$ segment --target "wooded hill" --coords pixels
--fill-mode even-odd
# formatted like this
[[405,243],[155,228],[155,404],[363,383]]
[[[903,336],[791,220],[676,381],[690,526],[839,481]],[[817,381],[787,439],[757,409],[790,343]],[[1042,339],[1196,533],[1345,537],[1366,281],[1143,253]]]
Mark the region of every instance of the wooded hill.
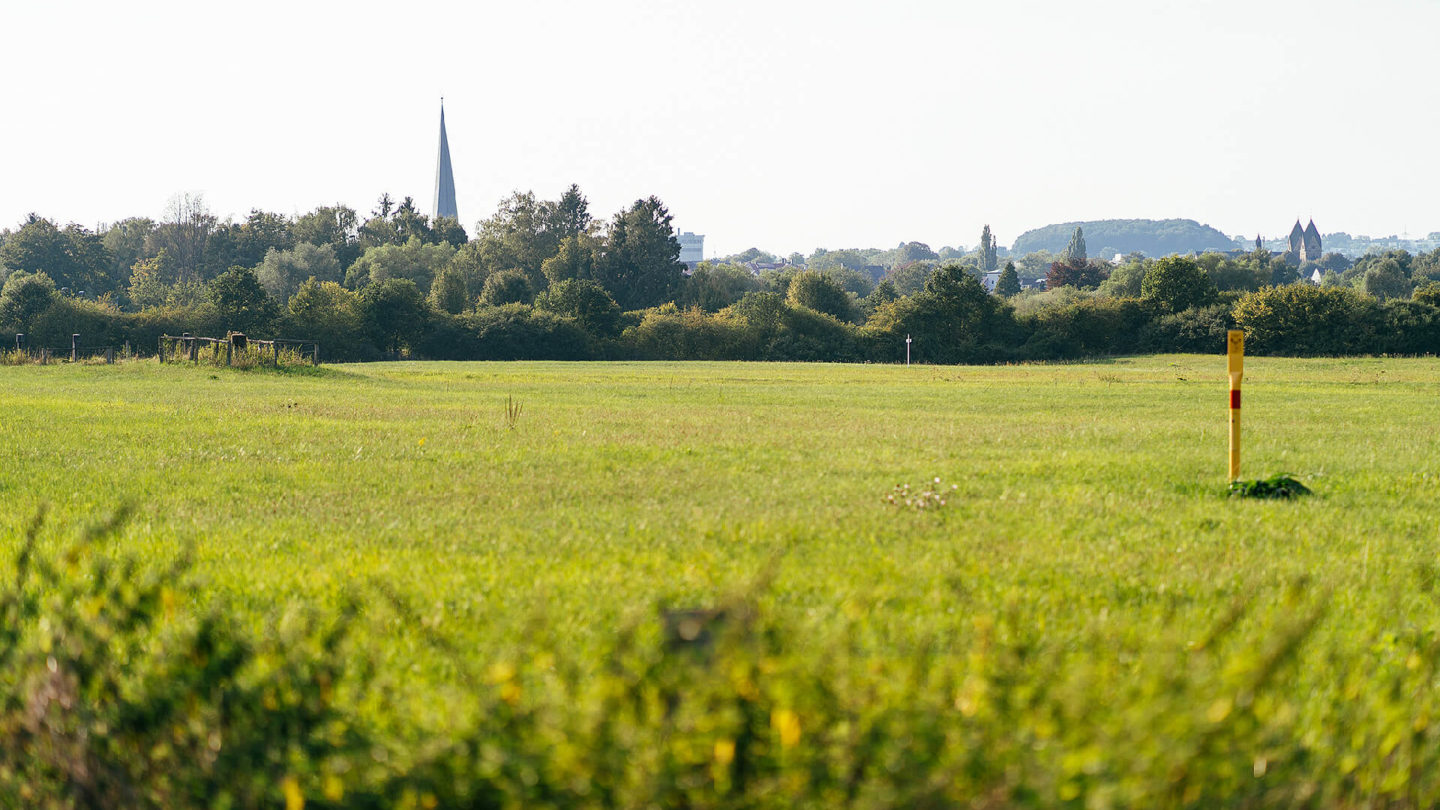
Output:
[[1010,251],[1017,256],[1041,250],[1059,253],[1065,249],[1076,227],[1082,227],[1091,258],[1110,259],[1117,253],[1124,254],[1138,251],[1152,257],[1216,250],[1231,250],[1237,246],[1228,236],[1213,228],[1188,219],[1149,220],[1145,219],[1125,219],[1059,223],[1028,231],[1018,237]]

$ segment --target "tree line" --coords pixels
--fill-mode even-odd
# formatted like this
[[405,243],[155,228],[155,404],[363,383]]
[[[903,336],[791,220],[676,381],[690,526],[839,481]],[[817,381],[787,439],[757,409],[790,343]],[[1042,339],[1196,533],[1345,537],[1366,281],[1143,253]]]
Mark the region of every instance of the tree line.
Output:
[[973,251],[905,242],[892,249],[823,250],[781,259],[757,249],[689,268],[678,261],[680,250],[668,208],[655,197],[640,199],[606,220],[594,218],[580,189],[574,186],[547,201],[528,191],[512,194],[469,235],[456,220],[422,215],[408,196],[398,203],[385,194],[367,218],[344,206],[322,207],[295,217],[255,210],[242,222],[220,221],[195,197],[176,198],[160,221],[134,217],[95,231],[34,216],[0,236],[0,331],[28,334],[31,346],[68,346],[71,333],[81,333],[87,345],[122,345],[152,352],[160,334],[244,334],[317,340],[331,360],[369,360],[403,356],[439,359],[701,359],[895,362],[903,356],[907,336],[920,363],[1005,362],[1153,351],[1220,351],[1227,328],[1246,328],[1252,351],[1277,354],[1432,353],[1440,349],[1440,252],[1415,255],[1397,251],[1350,261],[1335,253],[1301,267],[1297,257],[1262,250],[1152,259],[1136,253],[1115,264],[1090,259],[1080,227],[1060,254],[1041,251],[1006,259],[987,225]]

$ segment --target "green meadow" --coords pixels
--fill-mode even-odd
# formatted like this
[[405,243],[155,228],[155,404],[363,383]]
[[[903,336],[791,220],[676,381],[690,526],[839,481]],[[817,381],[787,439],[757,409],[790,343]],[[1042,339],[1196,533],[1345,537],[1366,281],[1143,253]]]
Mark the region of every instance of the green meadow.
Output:
[[[1247,359],[1242,477],[1291,473],[1315,493],[1292,503],[1226,498],[1227,401],[1223,356],[1163,355],[1074,364],[968,367],[710,363],[392,363],[249,371],[141,363],[0,367],[0,555],[14,559],[39,509],[38,554],[62,557],[85,528],[128,506],[128,517],[83,554],[189,568],[163,586],[171,623],[220,612],[257,645],[285,639],[285,617],[304,613],[320,624],[358,603],[344,655],[374,662],[373,682],[334,708],[395,750],[381,765],[274,765],[260,794],[276,801],[302,794],[315,806],[519,806],[985,806],[1426,805],[1440,799],[1437,572],[1440,568],[1440,359]],[[668,662],[663,611],[724,608],[698,662]],[[661,701],[658,714],[606,703],[606,688]],[[529,725],[493,727],[498,709],[522,713]],[[628,752],[623,763],[593,759],[605,747]],[[512,735],[499,755],[477,742]],[[503,764],[523,748],[528,766]]]

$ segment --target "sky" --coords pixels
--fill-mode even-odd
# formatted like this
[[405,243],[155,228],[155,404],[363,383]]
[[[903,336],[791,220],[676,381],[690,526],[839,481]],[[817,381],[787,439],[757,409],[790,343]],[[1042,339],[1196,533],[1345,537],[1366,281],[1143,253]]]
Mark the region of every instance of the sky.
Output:
[[338,202],[368,214],[383,191],[433,209],[440,99],[443,95],[461,220],[470,229],[516,189],[553,199],[576,182],[601,219],[650,194],[666,203],[678,229],[704,234],[707,258],[756,246],[777,253],[922,243],[974,247],[987,223],[1006,246],[1023,231],[1055,222],[1112,218],[1192,218],[1231,234],[1283,236],[1297,218],[1314,219],[1321,231],[1376,236],[1440,232],[1440,165],[1434,149],[1440,120],[1433,42],[1440,25],[1440,0],[1268,2],[1264,0],[1005,0],[998,2],[730,0],[542,0],[478,2],[54,0],[6,4],[0,56],[4,115],[0,119],[0,227],[16,228],[29,212],[92,228],[130,216],[159,217],[176,194],[200,194],[215,215],[239,219],[255,208],[293,215]]

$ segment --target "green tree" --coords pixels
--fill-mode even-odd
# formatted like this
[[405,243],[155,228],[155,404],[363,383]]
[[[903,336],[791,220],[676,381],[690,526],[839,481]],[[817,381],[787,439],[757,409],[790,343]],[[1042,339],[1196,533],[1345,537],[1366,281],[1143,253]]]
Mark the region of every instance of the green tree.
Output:
[[1017,294],[1022,290],[1017,270],[1013,261],[1008,261],[997,279],[994,289],[994,293],[1002,297],[1008,298]]
[[998,269],[998,259],[996,245],[990,227],[987,223],[983,228],[979,250],[979,266],[982,273],[988,274]]
[[[183,194],[172,198],[167,205],[165,217],[146,238],[145,253],[153,257],[163,249],[167,252],[178,282],[202,282],[207,280],[205,256],[206,246],[217,225],[217,218],[210,213],[201,194]],[[217,266],[207,265],[217,272],[229,265]]]
[[428,293],[436,273],[454,258],[455,248],[447,244],[427,244],[417,236],[412,236],[402,244],[387,244],[367,249],[346,273],[345,282],[349,288],[358,289],[372,283],[398,278],[412,280],[424,295]]
[[959,265],[947,264],[936,271],[927,281],[923,292],[880,306],[865,329],[885,348],[887,357],[903,357],[905,336],[910,335],[914,340],[915,358],[921,362],[942,363],[978,362],[993,359],[998,350],[997,345],[1005,340],[1013,323],[1010,307],[987,292],[978,280]]
[[1366,265],[1363,277],[1363,290],[1368,294],[1382,300],[1394,298],[1408,298],[1411,294],[1412,286],[1403,264],[1391,256]]
[[534,300],[535,292],[526,273],[520,270],[512,269],[491,274],[486,280],[479,298],[482,303],[489,306],[500,306],[513,303],[529,304]]
[[674,234],[671,215],[658,198],[652,196],[635,202],[629,209],[615,215],[610,228],[603,255],[597,265],[597,278],[624,309],[631,310],[655,306],[671,300],[680,287],[683,265],[678,261],[680,246]]
[[872,313],[881,306],[897,300],[900,296],[894,283],[888,278],[884,278],[876,285],[874,289],[864,302],[867,312]]
[[902,296],[913,295],[923,290],[926,283],[935,270],[934,265],[924,262],[915,262],[895,268],[887,277],[892,283],[897,293]]
[[231,231],[234,242],[234,251],[225,267],[235,264],[250,267],[258,266],[271,251],[287,251],[295,247],[296,243],[292,230],[293,224],[288,216],[252,209],[245,222]]
[[458,248],[468,242],[468,235],[458,219],[451,217],[438,217],[434,220],[431,230],[431,238],[434,243],[445,243]]
[[333,281],[319,281],[312,278],[302,283],[294,296],[290,298],[284,325],[287,334],[294,338],[319,341],[326,356],[335,359],[367,360],[377,356],[376,349],[364,340],[364,320],[361,313],[360,296]]
[[1109,298],[1139,298],[1144,277],[1148,269],[1154,262],[1141,256],[1133,256],[1130,260],[1112,269],[1108,277],[1097,287],[1097,295]]
[[593,279],[595,271],[595,257],[597,246],[594,239],[587,234],[581,233],[566,237],[561,243],[556,254],[542,263],[542,273],[550,285],[564,280],[585,279]]
[[0,248],[0,263],[11,270],[32,273],[43,272],[56,283],[57,287],[69,290],[73,296],[83,290],[90,296],[119,286],[110,281],[109,273],[111,258],[100,237],[73,223],[62,230],[48,219],[31,214],[19,230],[9,236]]
[[342,271],[333,249],[329,244],[318,246],[308,243],[300,243],[290,250],[269,249],[256,271],[256,275],[269,294],[283,306],[306,279],[338,282],[342,280]]
[[1440,282],[1429,282],[1423,285],[1417,285],[1412,292],[1412,300],[1421,303],[1437,307],[1440,307]]
[[751,262],[769,264],[778,263],[778,257],[757,247],[752,247],[741,252],[724,258],[723,262],[743,265]]
[[404,243],[416,238],[423,243],[433,243],[437,241],[429,221],[429,217],[420,213],[412,197],[406,196],[391,215],[391,223],[393,224],[397,243]]
[[460,271],[448,265],[437,274],[431,287],[429,299],[432,307],[436,310],[454,315],[459,314],[467,309],[471,301],[465,280]]
[[1141,299],[1155,306],[1163,313],[1173,313],[1196,307],[1206,306],[1214,301],[1218,293],[1216,285],[1195,260],[1187,257],[1171,256],[1157,260],[1145,273],[1141,286]]
[[215,307],[223,329],[257,335],[272,325],[278,310],[274,300],[268,295],[258,279],[253,269],[237,266],[231,268],[210,282],[208,286],[208,297]]
[[[502,201],[495,215],[479,224],[479,232],[475,241],[486,275],[502,269],[519,268],[526,273],[534,287],[541,288],[547,283],[543,268],[545,262],[559,252],[563,243],[571,238],[589,237],[593,229],[593,222],[588,211],[588,202],[577,186],[571,185],[558,201],[539,200],[533,192],[518,192]],[[588,241],[582,239],[577,244],[584,245]]]
[[594,281],[586,279],[566,279],[554,283],[536,298],[535,308],[574,318],[589,334],[599,337],[610,337],[619,333],[621,311],[618,305],[604,288]]
[[0,291],[0,324],[8,331],[25,331],[33,320],[49,309],[58,297],[53,280],[45,272],[27,273],[22,271],[10,273]]
[[1077,225],[1063,254],[1064,261],[1073,265],[1085,263],[1088,259],[1085,239],[1081,227]]
[[913,241],[900,244],[893,252],[891,259],[892,266],[897,266],[916,261],[935,261],[939,259],[938,253],[932,249],[927,244]]
[[390,278],[367,286],[359,292],[359,303],[362,323],[376,345],[396,357],[404,347],[412,345],[424,334],[430,316],[425,297],[413,281],[406,278]]
[[748,293],[763,290],[765,285],[747,269],[733,264],[717,264],[709,262],[701,262],[690,276],[684,279],[677,303],[686,308],[697,307],[708,312],[716,312],[735,303]]
[[1325,288],[1307,284],[1291,284],[1279,287],[1267,287],[1243,296],[1235,302],[1231,313],[1237,329],[1246,332],[1246,352],[1273,355],[1337,355],[1376,351],[1379,344],[1377,337],[1381,321],[1381,308],[1378,302],[1350,288]]
[[146,238],[154,231],[155,223],[147,218],[126,218],[112,225],[101,234],[100,238],[110,258],[110,265],[107,274],[110,280],[108,287],[114,289],[122,287],[129,278],[135,263],[150,256],[145,249]]
[[171,295],[174,274],[169,265],[167,252],[163,248],[157,256],[138,260],[133,264],[127,291],[131,304],[138,309],[143,310],[164,306]]
[[803,307],[832,316],[842,321],[848,321],[854,319],[854,306],[848,293],[828,275],[810,270],[797,272],[789,285],[786,300],[789,305]]
[[338,205],[329,207],[319,207],[297,218],[291,229],[297,244],[306,242],[316,245],[329,245],[342,270],[347,270],[361,254],[358,219],[355,211],[347,206]]

